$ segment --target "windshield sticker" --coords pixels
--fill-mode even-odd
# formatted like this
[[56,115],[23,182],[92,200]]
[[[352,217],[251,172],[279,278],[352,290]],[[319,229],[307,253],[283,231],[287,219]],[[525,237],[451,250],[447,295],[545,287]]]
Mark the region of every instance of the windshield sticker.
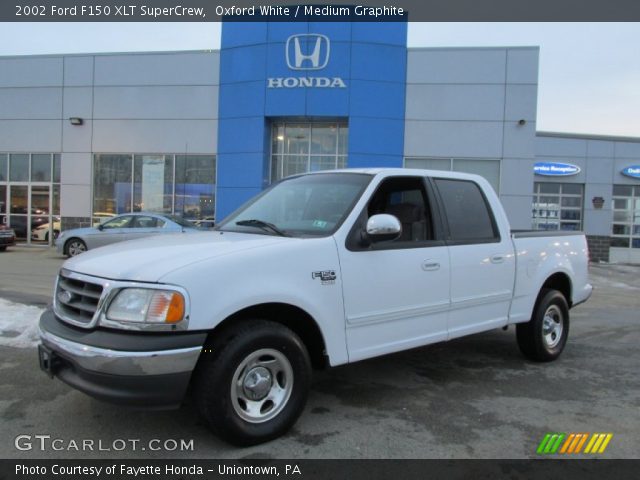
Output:
[[327,222],[322,220],[314,220],[312,225],[316,228],[325,228],[327,224]]

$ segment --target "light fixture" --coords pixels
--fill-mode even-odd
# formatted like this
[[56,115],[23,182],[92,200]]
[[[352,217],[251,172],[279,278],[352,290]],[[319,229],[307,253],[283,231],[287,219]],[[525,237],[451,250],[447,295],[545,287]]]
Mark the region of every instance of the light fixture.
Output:
[[518,121],[518,125],[522,126],[526,124],[526,120],[525,119],[521,119]]
[[594,209],[602,209],[604,205],[605,201],[603,197],[597,196],[595,197],[593,197],[592,202]]
[[70,117],[69,120],[71,124],[76,126],[83,125],[83,119],[79,117]]

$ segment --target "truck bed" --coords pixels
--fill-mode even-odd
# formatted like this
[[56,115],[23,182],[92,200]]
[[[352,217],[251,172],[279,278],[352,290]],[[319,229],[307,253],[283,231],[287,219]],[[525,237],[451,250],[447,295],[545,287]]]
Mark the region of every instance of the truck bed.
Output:
[[556,237],[567,236],[584,235],[584,232],[580,231],[558,231],[536,230],[511,230],[511,234],[513,238],[526,238],[549,237]]

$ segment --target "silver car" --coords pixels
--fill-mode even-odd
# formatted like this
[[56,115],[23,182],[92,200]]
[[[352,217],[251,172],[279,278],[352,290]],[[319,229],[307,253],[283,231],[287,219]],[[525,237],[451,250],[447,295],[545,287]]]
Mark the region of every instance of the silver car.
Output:
[[93,227],[80,228],[62,231],[56,240],[57,251],[61,254],[72,257],[91,249],[118,242],[136,239],[152,235],[183,232],[196,232],[200,230],[184,219],[171,215],[141,212],[117,215],[101,224]]

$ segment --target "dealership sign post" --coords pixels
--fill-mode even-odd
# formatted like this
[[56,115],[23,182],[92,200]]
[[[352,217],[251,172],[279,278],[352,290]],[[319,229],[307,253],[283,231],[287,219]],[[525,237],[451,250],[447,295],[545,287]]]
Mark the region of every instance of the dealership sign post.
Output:
[[538,162],[534,164],[534,172],[536,175],[549,176],[569,176],[578,174],[582,170],[577,166],[572,164],[549,162]]

